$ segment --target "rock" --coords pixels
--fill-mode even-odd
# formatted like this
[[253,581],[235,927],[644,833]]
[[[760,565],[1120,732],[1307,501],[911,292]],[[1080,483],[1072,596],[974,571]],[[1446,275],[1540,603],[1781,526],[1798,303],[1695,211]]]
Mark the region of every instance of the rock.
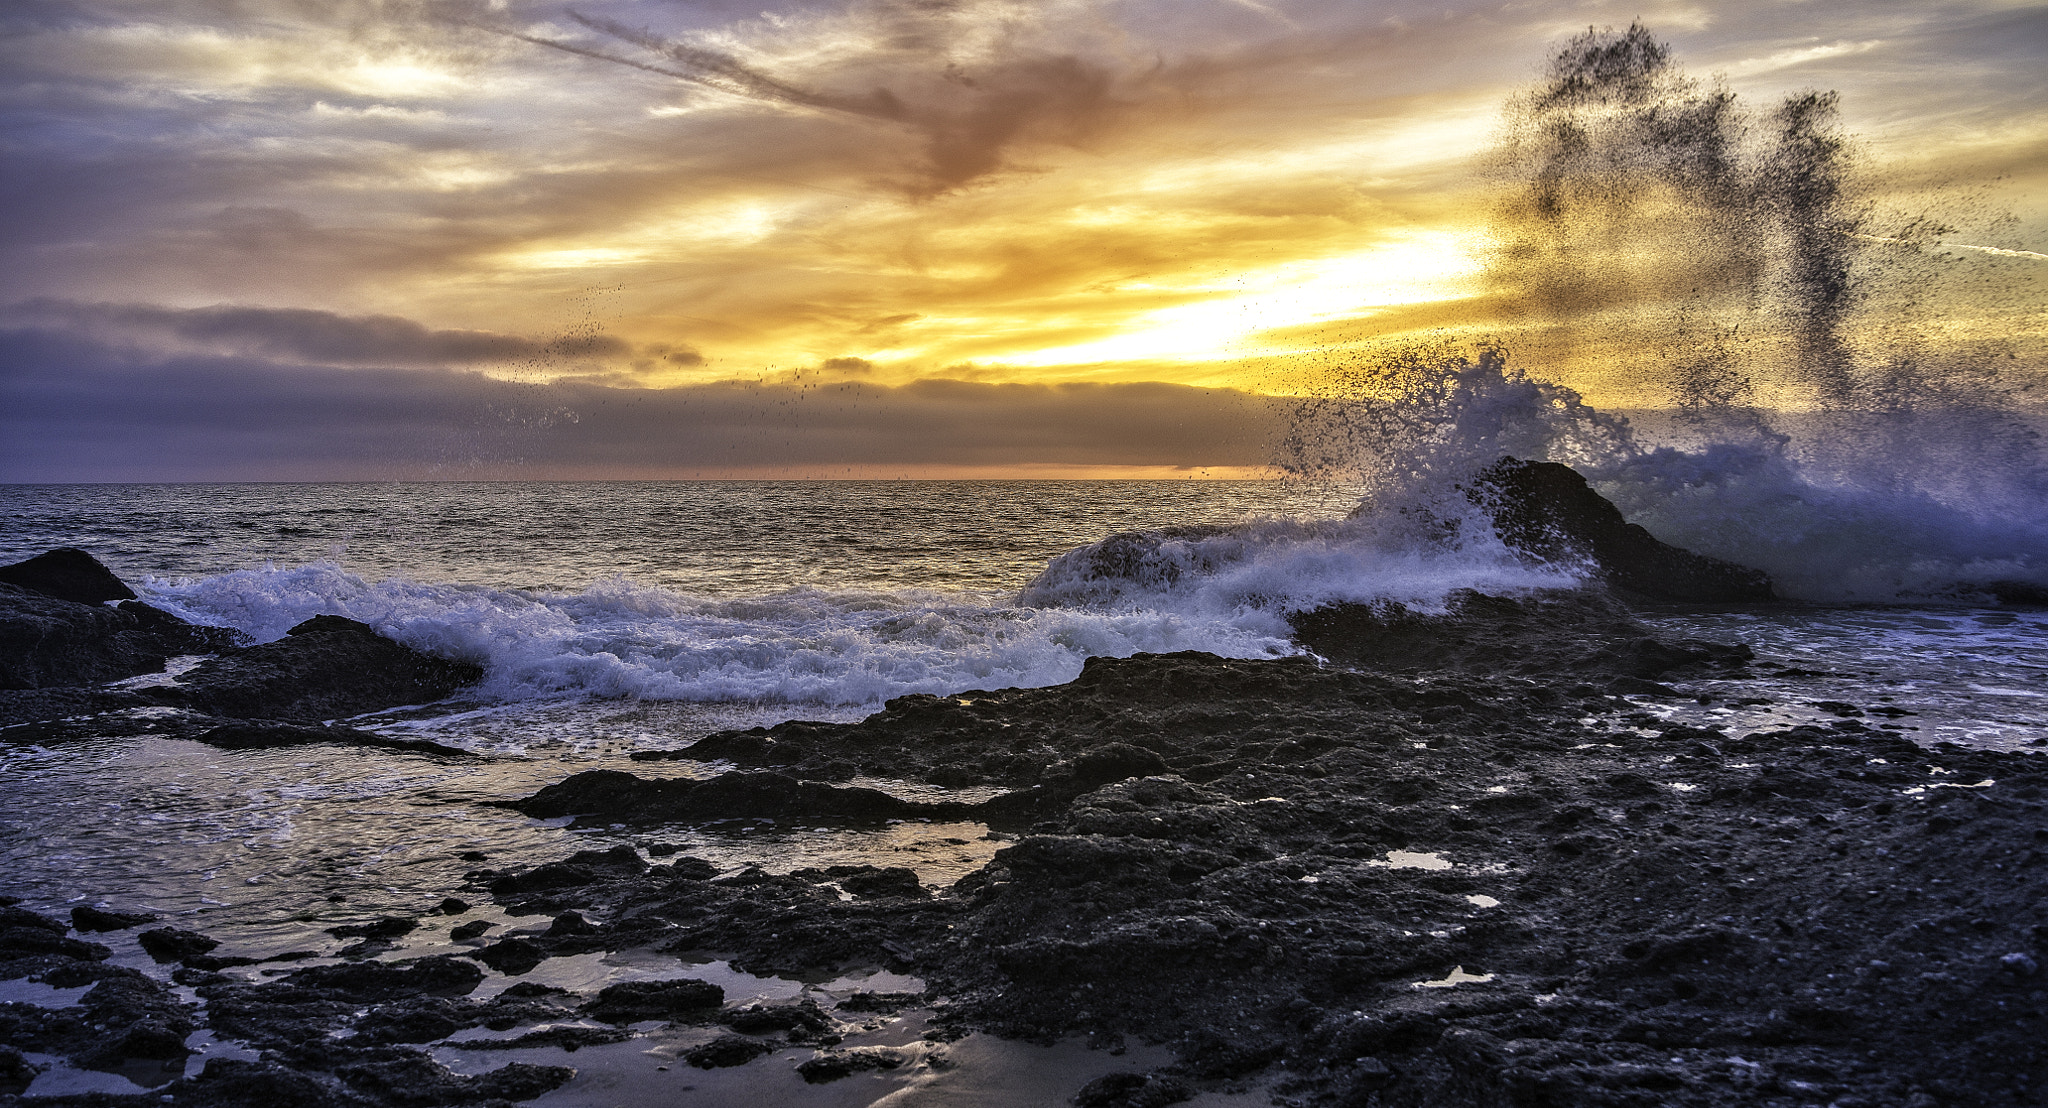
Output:
[[194,741],[229,750],[269,749],[300,745],[328,743],[406,751],[452,757],[471,758],[477,756],[471,752],[426,741],[397,739],[348,727],[299,723],[265,719],[231,720],[192,735]]
[[347,717],[388,708],[440,700],[482,677],[482,669],[471,664],[432,657],[384,637],[367,625],[337,616],[318,616],[296,625],[283,640],[255,646],[204,662],[183,675],[181,686],[158,691],[162,701],[214,715],[302,723]]
[[1659,640],[1615,599],[1589,590],[1551,590],[1508,599],[1462,589],[1452,594],[1443,613],[1421,613],[1396,604],[1335,603],[1289,617],[1297,642],[1330,660],[1378,672],[1412,673],[1438,671],[1613,679],[1632,691],[1649,691],[1651,678],[1686,667],[1720,673],[1738,669],[1753,657],[1748,648],[1688,640],[1673,644]]
[[471,907],[469,903],[461,899],[453,897],[448,897],[443,899],[437,907],[438,911],[445,915],[459,915],[468,912]]
[[219,946],[220,942],[203,934],[167,926],[139,933],[137,939],[142,948],[159,964],[180,961],[207,953]]
[[779,1046],[762,1040],[727,1034],[689,1049],[681,1055],[682,1060],[697,1068],[710,1069],[743,1065],[762,1055],[775,1052]]
[[1626,522],[1617,508],[1591,488],[1584,477],[1569,467],[1555,462],[1528,462],[1506,457],[1480,474],[1465,490],[1467,497],[1490,513],[1497,531],[1506,545],[1543,562],[1591,561],[1608,583],[1628,591],[1663,600],[1722,603],[1759,602],[1773,599],[1772,583],[1763,572],[1666,545],[1640,526]]
[[583,851],[559,862],[548,863],[523,872],[500,875],[491,881],[490,890],[496,896],[508,896],[588,885],[596,882],[644,873],[649,867],[631,846],[620,845],[605,851]]
[[686,978],[663,981],[623,982],[605,987],[582,1011],[593,1018],[611,1023],[624,1023],[654,1019],[671,1019],[689,1015],[704,1014],[723,1005],[724,995],[720,986],[699,980]]
[[1191,1083],[1174,1076],[1152,1073],[1115,1073],[1102,1076],[1084,1085],[1070,1102],[1080,1108],[1160,1108],[1192,1099],[1197,1091]]
[[327,933],[337,938],[360,938],[384,940],[395,939],[409,933],[418,927],[418,920],[403,917],[383,917],[368,923],[336,926],[326,929]]
[[59,548],[23,561],[0,567],[0,582],[75,603],[97,605],[109,601],[134,600],[137,594],[88,552],[74,548]]
[[457,996],[472,992],[486,976],[474,965],[444,954],[402,962],[370,962],[310,967],[295,971],[281,979],[285,984],[322,993],[354,1003],[390,1000],[420,995]]
[[516,936],[502,939],[470,955],[500,973],[510,976],[520,976],[530,971],[549,957],[549,953],[530,940]]
[[1064,770],[1074,784],[1085,790],[1130,778],[1165,774],[1171,771],[1163,759],[1154,752],[1125,743],[1114,742],[1086,752],[1071,761],[1055,767],[1055,772]]
[[35,689],[88,685],[162,671],[166,660],[173,655],[209,653],[232,648],[236,635],[228,630],[197,627],[131,600],[118,609],[61,599],[12,585],[0,584],[0,689]]
[[2039,964],[2033,957],[2023,952],[2014,952],[2003,955],[1999,960],[2002,969],[2018,978],[2028,978],[2033,976],[2039,971]]
[[155,921],[161,917],[153,913],[129,913],[104,910],[82,904],[71,910],[72,927],[81,932],[102,932],[124,930]]
[[28,1062],[20,1050],[10,1045],[0,1044],[0,1096],[15,1096],[23,1092],[46,1067]]
[[579,814],[599,817],[606,822],[643,823],[702,823],[735,818],[787,819],[811,823],[872,823],[925,816],[958,814],[966,806],[917,804],[872,789],[831,786],[773,773],[728,773],[703,781],[686,779],[646,780],[618,770],[591,770],[544,788],[527,799],[505,805],[537,819]]
[[847,892],[859,897],[900,897],[921,898],[930,896],[914,871],[904,867],[891,867],[885,868],[861,867],[867,872],[858,872],[842,877],[839,883]]
[[895,1069],[903,1065],[908,1059],[901,1051],[885,1047],[866,1047],[843,1050],[823,1051],[795,1067],[807,1083],[822,1084],[842,1079],[858,1072]]

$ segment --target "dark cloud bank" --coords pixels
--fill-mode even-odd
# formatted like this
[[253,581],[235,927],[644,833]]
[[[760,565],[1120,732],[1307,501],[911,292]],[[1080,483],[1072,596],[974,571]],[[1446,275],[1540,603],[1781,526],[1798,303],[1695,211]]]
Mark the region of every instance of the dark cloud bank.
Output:
[[621,388],[569,381],[530,385],[455,369],[297,365],[245,354],[148,354],[70,329],[44,326],[0,331],[0,480],[11,482],[519,478],[644,478],[741,475],[886,475],[892,466],[911,476],[938,467],[1055,466],[1260,465],[1280,416],[1276,402],[1236,392],[1159,384],[995,385],[935,379],[893,389],[864,383],[721,383],[670,389]]

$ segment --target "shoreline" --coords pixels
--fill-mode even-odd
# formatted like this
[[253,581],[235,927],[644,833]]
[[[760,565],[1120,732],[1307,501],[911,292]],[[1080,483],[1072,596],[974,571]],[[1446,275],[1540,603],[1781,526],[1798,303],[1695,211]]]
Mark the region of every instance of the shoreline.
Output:
[[[2042,1087],[2048,842],[2039,756],[1914,743],[1854,719],[1742,736],[1666,722],[1584,680],[1475,674],[1369,675],[1296,660],[1232,661],[1199,654],[1094,660],[1069,686],[903,698],[857,724],[796,723],[711,736],[703,748],[798,807],[765,814],[784,824],[847,826],[916,814],[866,812],[848,770],[1000,792],[982,820],[1008,838],[989,864],[945,889],[924,888],[910,871],[851,865],[777,874],[618,851],[536,867],[478,870],[451,897],[496,903],[508,925],[413,967],[468,966],[366,991],[352,976],[410,952],[366,935],[353,960],[266,976],[197,954],[166,964],[206,1004],[201,1021],[268,1053],[111,1103],[241,1104],[313,1080],[334,1105],[399,1103],[338,1075],[420,1065],[411,1049],[504,1016],[505,1001],[463,999],[480,982],[582,955],[666,962],[678,978],[716,957],[742,973],[801,980],[871,968],[916,977],[926,991],[881,1002],[929,1014],[931,1042],[984,1031],[1027,1041],[1160,1046],[1170,1052],[1085,1096],[1090,1104],[1171,1103],[1179,1095],[1273,1095],[1298,1104],[1503,1104],[2024,1103]],[[792,1056],[787,1012],[741,1032],[730,1008],[656,1008],[670,1035],[746,1040],[728,1056]],[[599,996],[527,996],[513,1026],[590,1022]],[[91,978],[95,959],[43,954],[35,973]],[[582,816],[635,823],[606,805],[631,792],[586,791]],[[350,1052],[364,1022],[415,1030]],[[519,1054],[576,1069],[579,1053],[543,1045]],[[854,1013],[827,1010],[799,1024],[835,1035]],[[730,815],[682,806],[647,829]],[[447,1088],[442,1103],[483,1103],[488,1090]],[[869,1076],[906,1081],[924,1054]],[[316,1058],[303,1044],[355,1031]]]

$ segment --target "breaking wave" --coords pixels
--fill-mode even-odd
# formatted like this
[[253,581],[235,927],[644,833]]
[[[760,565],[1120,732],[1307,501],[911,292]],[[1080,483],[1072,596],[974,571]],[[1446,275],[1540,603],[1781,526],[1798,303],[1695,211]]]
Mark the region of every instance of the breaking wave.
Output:
[[483,664],[488,674],[476,693],[499,701],[579,695],[660,699],[862,705],[906,694],[1063,683],[1075,677],[1088,656],[1199,649],[1234,658],[1292,652],[1282,622],[1252,611],[1237,619],[1199,618],[1159,609],[1091,610],[1016,606],[1009,597],[927,592],[836,592],[804,588],[746,600],[699,597],[614,578],[577,593],[559,593],[429,584],[399,578],[370,582],[328,562],[297,567],[252,569],[190,581],[151,580],[143,590],[150,601],[199,622],[236,627],[264,641],[281,637],[290,626],[317,613],[356,618],[417,649]]

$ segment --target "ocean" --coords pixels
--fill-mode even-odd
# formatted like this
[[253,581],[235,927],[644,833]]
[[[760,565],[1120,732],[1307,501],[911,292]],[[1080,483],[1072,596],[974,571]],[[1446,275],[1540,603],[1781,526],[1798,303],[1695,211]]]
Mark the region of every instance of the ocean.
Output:
[[[479,862],[529,864],[616,844],[674,847],[730,868],[872,863],[912,867],[926,883],[947,883],[983,865],[1004,840],[979,824],[899,824],[872,831],[794,827],[754,820],[657,835],[531,819],[485,803],[519,798],[585,768],[623,768],[644,776],[714,773],[692,762],[631,761],[633,751],[679,748],[712,731],[798,718],[857,720],[894,696],[1065,683],[1089,656],[1198,650],[1247,659],[1291,653],[1284,613],[1333,599],[1390,600],[1427,610],[1461,587],[1502,593],[1575,584],[1584,567],[1525,565],[1489,536],[1418,546],[1375,517],[1350,518],[1356,491],[1306,483],[1014,481],[0,486],[0,562],[67,545],[91,550],[156,606],[269,641],[315,613],[348,615],[418,648],[483,664],[484,682],[452,701],[377,713],[352,725],[475,751],[474,761],[336,746],[229,752],[171,738],[113,738],[42,747],[0,741],[0,867],[6,892],[47,913],[84,903],[154,911],[255,957],[336,945],[320,929],[427,910]],[[1649,715],[1741,730],[1856,716],[1922,741],[1938,769],[1940,741],[2025,750],[2048,732],[2048,611],[1951,593],[1946,596],[1838,597],[1747,607],[1654,606],[1641,612],[1662,634],[1748,643],[1760,657],[1754,678],[1678,684],[1678,696],[1635,698]],[[1112,583],[1063,577],[1061,556],[1118,530],[1180,528],[1174,572]],[[674,968],[553,959],[537,974],[574,989]],[[780,996],[797,986],[703,966],[734,995]],[[940,792],[929,786],[866,777],[854,782],[916,798]],[[68,1071],[77,1088],[124,1089],[122,1077]],[[446,940],[419,935],[401,953],[439,952]]]

